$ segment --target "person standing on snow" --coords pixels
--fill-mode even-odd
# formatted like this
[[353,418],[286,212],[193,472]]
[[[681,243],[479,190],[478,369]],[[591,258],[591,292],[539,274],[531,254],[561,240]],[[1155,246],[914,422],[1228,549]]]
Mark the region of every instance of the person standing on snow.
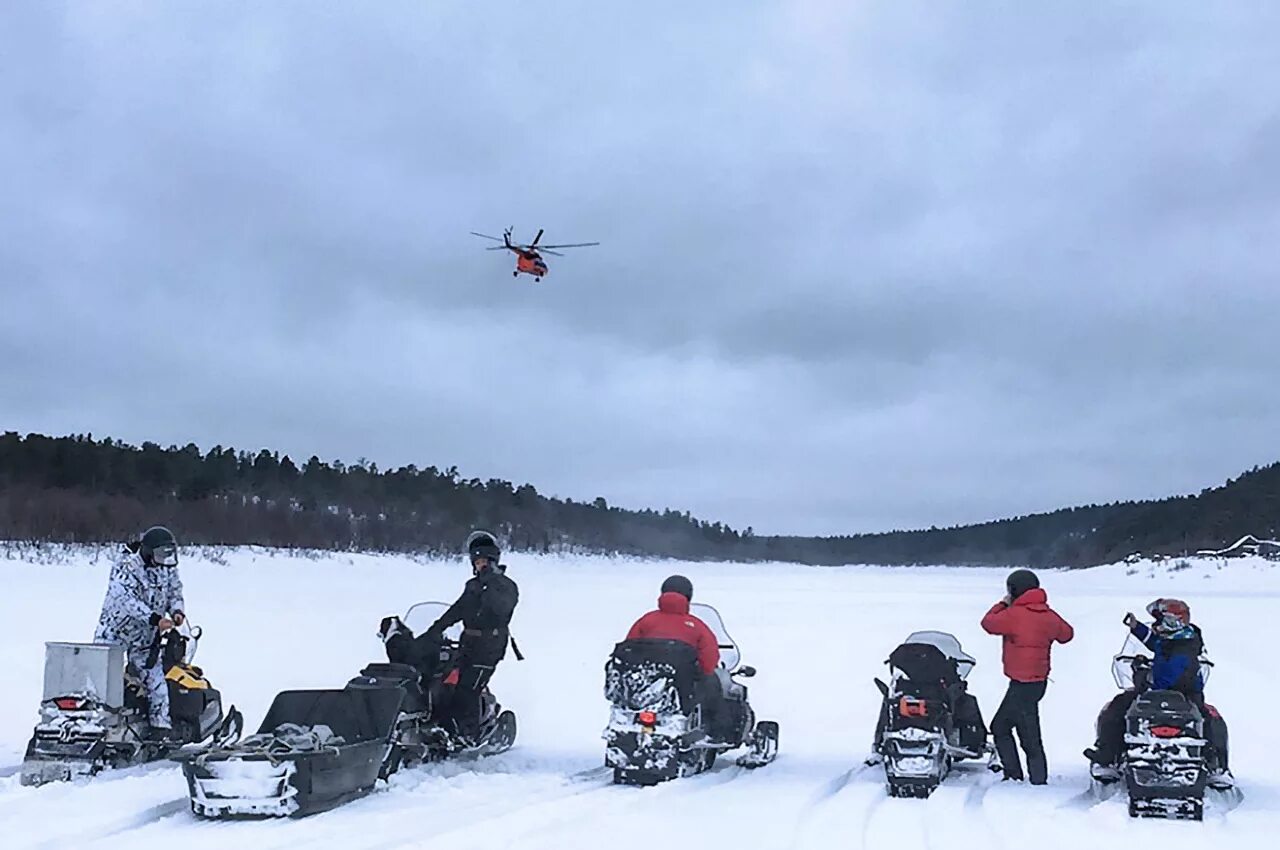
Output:
[[474,531],[468,537],[466,546],[473,575],[465,584],[462,595],[425,633],[428,640],[439,644],[446,629],[458,622],[463,623],[458,666],[459,675],[448,709],[461,740],[467,744],[475,743],[480,731],[481,694],[504,656],[510,639],[509,627],[519,596],[517,584],[505,575],[505,566],[500,564],[501,551],[494,536],[487,531]]
[[161,635],[185,621],[185,606],[182,583],[177,569],[178,559],[176,539],[166,527],[155,526],[145,531],[140,540],[125,544],[111,568],[107,590],[94,638],[94,642],[119,644],[125,647],[129,662],[139,671],[147,693],[152,738],[163,739],[172,732],[169,704],[169,693],[162,660],[155,648]]
[[699,683],[698,692],[699,701],[704,707],[709,738],[719,739],[719,720],[722,716],[723,688],[717,675],[720,660],[719,643],[714,633],[701,619],[690,613],[693,586],[689,579],[681,575],[674,575],[667,578],[661,586],[657,610],[648,612],[635,622],[627,634],[626,639],[660,639],[681,641],[694,647],[697,652],[699,668],[703,675]]
[[1032,785],[1047,784],[1047,762],[1042,741],[1038,706],[1046,691],[1052,643],[1068,643],[1075,636],[1072,627],[1048,606],[1046,592],[1040,588],[1037,576],[1031,570],[1019,569],[1010,574],[1006,582],[1007,595],[993,606],[982,619],[981,626],[987,633],[1003,637],[1002,659],[1005,674],[1010,680],[1007,692],[992,720],[991,730],[1006,780],[1023,781],[1021,762],[1013,734],[1015,730],[1027,759],[1027,774]]

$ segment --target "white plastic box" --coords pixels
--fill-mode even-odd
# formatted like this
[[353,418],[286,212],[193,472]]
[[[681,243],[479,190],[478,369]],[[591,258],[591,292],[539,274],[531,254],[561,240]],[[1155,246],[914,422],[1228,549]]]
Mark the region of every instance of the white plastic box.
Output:
[[81,694],[92,694],[107,707],[118,708],[123,706],[124,690],[125,648],[120,644],[47,642],[44,677],[43,700]]

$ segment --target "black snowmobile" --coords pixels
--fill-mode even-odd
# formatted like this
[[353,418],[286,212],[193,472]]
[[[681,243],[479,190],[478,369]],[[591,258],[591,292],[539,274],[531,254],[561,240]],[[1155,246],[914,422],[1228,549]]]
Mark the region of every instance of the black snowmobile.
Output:
[[705,771],[712,766],[718,754],[745,746],[749,749],[736,760],[739,765],[753,769],[772,762],[777,755],[779,728],[775,721],[757,721],[747,698],[747,688],[733,677],[751,678],[756,672],[753,667],[739,666],[740,654],[716,609],[704,604],[692,604],[689,611],[703,621],[717,637],[722,661],[715,674],[723,697],[719,730],[712,730],[704,720],[704,707],[698,696],[698,683],[702,677],[694,647],[681,641],[648,639],[627,640],[617,644],[607,663],[604,695],[612,704],[610,720],[602,736],[606,742],[605,765],[612,767],[616,784],[648,785]]
[[286,691],[276,697],[257,733],[234,744],[182,757],[194,813],[209,819],[281,817],[298,817],[324,811],[365,795],[399,769],[442,759],[488,755],[511,749],[516,735],[516,715],[501,708],[487,688],[482,694],[481,732],[476,741],[461,741],[446,713],[457,674],[459,625],[447,631],[439,643],[414,636],[414,629],[424,632],[448,607],[447,603],[429,602],[413,606],[403,618],[394,618],[405,640],[395,645],[410,648],[403,654],[388,650],[397,661],[370,663],[342,689]]
[[392,744],[383,773],[384,777],[398,769],[457,756],[490,755],[506,751],[513,746],[518,731],[514,712],[502,708],[488,687],[482,689],[479,734],[474,741],[460,739],[447,715],[449,704],[458,676],[460,624],[447,630],[441,642],[430,641],[425,634],[430,625],[449,608],[448,602],[424,602],[412,606],[401,621],[407,652],[401,654],[389,649],[394,661],[370,664],[348,683],[347,688],[399,688],[405,693]]
[[963,652],[955,636],[932,630],[913,633],[891,653],[886,663],[890,669],[890,683],[874,680],[884,697],[873,747],[883,764],[890,797],[928,797],[948,775],[955,761],[978,758],[993,753],[987,742],[988,731],[975,697],[968,693],[966,679],[977,660]]
[[192,663],[202,630],[188,627],[185,633],[175,628],[157,636],[151,652],[162,662],[169,692],[172,732],[160,737],[150,728],[147,693],[138,671],[126,663],[125,647],[116,644],[47,642],[41,717],[26,750],[20,780],[22,785],[35,785],[93,775],[106,768],[118,768],[162,759],[184,746],[212,740],[226,743],[239,737],[243,719],[233,706],[224,719],[220,692],[211,687],[202,670]]
[[[1206,733],[1206,720],[1197,706],[1180,691],[1151,689],[1151,658],[1131,635],[1119,655],[1113,657],[1113,676],[1120,689],[1137,693],[1125,715],[1124,745],[1117,765],[1092,765],[1091,770],[1094,795],[1107,798],[1122,780],[1128,794],[1129,816],[1202,821],[1206,794],[1220,795],[1222,804],[1228,808],[1239,803],[1241,795],[1235,787],[1209,788],[1210,776],[1214,772],[1216,755]],[[1207,681],[1213,666],[1205,654],[1199,660],[1202,677]]]

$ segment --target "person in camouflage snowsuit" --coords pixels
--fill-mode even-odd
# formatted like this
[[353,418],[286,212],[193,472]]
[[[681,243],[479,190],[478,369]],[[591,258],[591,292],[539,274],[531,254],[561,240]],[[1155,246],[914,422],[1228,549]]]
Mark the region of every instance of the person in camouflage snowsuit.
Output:
[[171,729],[168,688],[161,659],[152,651],[159,634],[182,623],[185,617],[182,583],[178,572],[176,539],[168,529],[157,526],[147,530],[139,540],[125,545],[112,565],[106,594],[94,638],[95,642],[122,644],[126,648],[128,660],[140,673],[148,695],[150,725],[161,734]]

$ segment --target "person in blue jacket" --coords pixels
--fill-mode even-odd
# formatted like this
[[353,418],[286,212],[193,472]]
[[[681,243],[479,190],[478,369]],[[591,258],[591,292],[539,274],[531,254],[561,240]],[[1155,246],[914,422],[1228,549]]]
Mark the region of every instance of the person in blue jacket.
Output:
[[[1191,622],[1189,606],[1183,600],[1160,598],[1146,606],[1153,623],[1146,625],[1130,612],[1123,621],[1132,635],[1153,653],[1149,681],[1142,690],[1173,690],[1183,693],[1198,709],[1204,718],[1206,735],[1214,752],[1211,784],[1221,787],[1232,784],[1228,763],[1228,740],[1226,723],[1216,709],[1204,701],[1204,675],[1200,659],[1204,651],[1203,635],[1199,627]],[[1104,707],[1097,720],[1097,742],[1083,752],[1093,764],[1095,777],[1109,778],[1119,760],[1125,729],[1125,714],[1140,692],[1137,688],[1121,692]]]

